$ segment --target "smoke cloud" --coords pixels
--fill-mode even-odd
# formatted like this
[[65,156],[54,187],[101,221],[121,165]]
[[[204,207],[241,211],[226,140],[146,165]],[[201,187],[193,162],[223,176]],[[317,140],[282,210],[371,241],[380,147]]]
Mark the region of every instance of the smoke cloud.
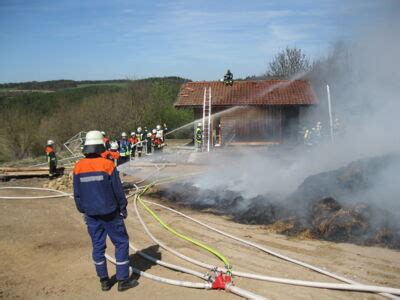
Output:
[[[307,214],[309,202],[326,197],[333,197],[343,205],[354,205],[358,203],[366,203],[372,207],[390,212],[381,216],[390,217],[392,222],[399,226],[400,214],[400,133],[400,95],[399,91],[400,75],[400,40],[398,30],[400,22],[391,18],[359,31],[354,41],[336,43],[330,54],[318,61],[311,72],[305,76],[312,84],[317,93],[321,103],[316,109],[310,111],[303,121],[303,126],[314,126],[317,121],[322,121],[322,139],[318,144],[311,147],[301,146],[287,146],[271,147],[267,149],[246,147],[216,151],[207,156],[203,156],[209,167],[205,174],[187,183],[198,190],[209,192],[185,199],[195,206],[224,207],[224,199],[230,198],[225,204],[226,212],[231,212],[232,197],[240,196],[240,201],[234,201],[235,211],[244,211],[254,208],[254,202],[264,201],[273,202],[279,207],[293,205],[301,216]],[[334,143],[331,144],[327,103],[326,84],[330,85],[334,117],[339,120],[340,126],[334,137]],[[372,160],[362,160],[352,165],[347,169],[342,169],[351,162],[375,156]],[[350,175],[350,185],[344,178],[349,171]],[[388,220],[374,220],[378,223]]]

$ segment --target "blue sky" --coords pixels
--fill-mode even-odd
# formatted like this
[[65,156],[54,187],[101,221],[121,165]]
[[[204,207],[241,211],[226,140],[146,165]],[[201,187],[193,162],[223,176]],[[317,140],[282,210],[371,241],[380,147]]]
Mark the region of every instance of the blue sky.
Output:
[[268,63],[277,52],[288,46],[297,46],[312,58],[323,56],[337,39],[352,39],[357,33],[357,29],[370,22],[393,1],[388,0],[342,1],[321,0],[317,1],[249,0],[220,1],[216,0],[157,1],[97,0],[70,0],[66,1],[48,0],[23,1],[15,0],[0,0],[0,82],[65,79],[86,80],[128,78],[132,79],[153,76],[179,76],[196,80],[209,80],[221,78],[228,67],[238,77],[264,73]]

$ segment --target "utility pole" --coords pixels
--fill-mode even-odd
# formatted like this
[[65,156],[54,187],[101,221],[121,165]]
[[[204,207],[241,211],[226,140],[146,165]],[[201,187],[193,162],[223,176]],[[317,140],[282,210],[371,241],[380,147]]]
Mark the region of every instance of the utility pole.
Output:
[[330,123],[330,133],[332,145],[334,142],[333,125],[332,111],[331,102],[330,88],[329,85],[326,85],[327,91],[328,107]]

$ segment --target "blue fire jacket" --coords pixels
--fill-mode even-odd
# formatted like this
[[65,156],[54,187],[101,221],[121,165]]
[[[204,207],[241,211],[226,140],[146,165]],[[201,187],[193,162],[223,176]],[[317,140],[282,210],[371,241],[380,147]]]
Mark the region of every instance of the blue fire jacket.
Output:
[[73,176],[74,197],[77,208],[80,212],[90,216],[105,215],[113,212],[118,209],[121,211],[126,210],[127,202],[119,176],[118,172],[113,162],[107,159],[100,157],[96,157],[92,158],[84,158],[77,162],[74,169]]

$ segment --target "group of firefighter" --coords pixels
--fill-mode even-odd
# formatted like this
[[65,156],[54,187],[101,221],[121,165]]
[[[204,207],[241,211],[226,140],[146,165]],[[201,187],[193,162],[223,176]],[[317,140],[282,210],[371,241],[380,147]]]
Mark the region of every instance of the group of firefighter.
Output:
[[127,132],[122,132],[120,140],[111,141],[103,130],[102,134],[106,150],[102,155],[104,157],[114,161],[118,165],[122,164],[132,159],[143,157],[145,155],[150,155],[157,151],[161,151],[165,145],[165,138],[168,131],[166,124],[162,125],[157,125],[155,129],[154,129],[149,132],[146,127],[138,127],[136,131],[131,131],[129,138]]
[[[322,123],[319,121],[317,121],[315,126],[314,126],[310,128],[304,127],[299,132],[305,146],[314,146],[318,144],[322,141],[323,137],[323,132]],[[338,118],[335,118],[332,125],[333,125],[333,133],[336,135],[340,134],[342,130],[342,127]]]
[[[165,138],[168,131],[166,124],[162,125],[164,126],[158,125],[150,133],[146,127],[138,127],[136,131],[131,131],[129,138],[126,132],[121,132],[121,138],[118,140],[111,141],[107,136],[105,132],[101,132],[103,136],[103,142],[106,150],[100,155],[103,157],[113,161],[116,165],[120,165],[130,160],[143,157],[146,155],[151,155],[156,152],[161,151],[166,144],[166,139]],[[46,158],[49,168],[49,177],[54,178],[57,174],[57,159],[54,147],[54,140],[48,140],[45,150]],[[84,153],[84,148],[82,144],[81,148]]]

